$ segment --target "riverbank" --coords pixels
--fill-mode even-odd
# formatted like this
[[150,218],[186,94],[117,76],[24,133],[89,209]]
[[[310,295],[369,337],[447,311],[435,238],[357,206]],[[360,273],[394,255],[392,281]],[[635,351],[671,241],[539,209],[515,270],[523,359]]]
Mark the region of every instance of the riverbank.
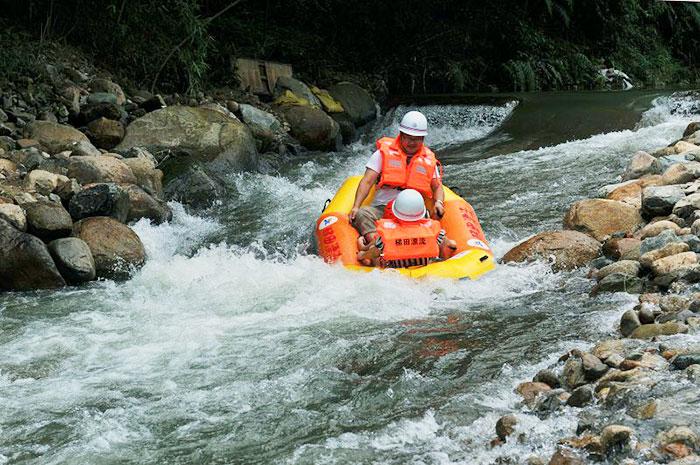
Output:
[[[618,463],[641,460],[645,463],[700,463],[697,424],[682,413],[697,401],[700,366],[700,312],[698,249],[700,225],[696,212],[695,192],[700,172],[696,171],[698,148],[699,122],[688,125],[681,139],[650,153],[640,151],[633,155],[620,184],[604,186],[600,191],[601,198],[577,201],[563,220],[564,230],[540,233],[520,244],[503,256],[505,262],[538,259],[548,260],[557,270],[591,266],[589,276],[598,281],[591,294],[618,292],[639,294],[638,303],[623,311],[615,328],[610,328],[612,338],[600,340],[589,350],[575,348],[564,353],[555,364],[539,371],[531,380],[518,384],[515,390],[522,398],[524,414],[545,418],[562,411],[577,417],[576,429],[559,439],[557,451],[550,458],[533,455],[526,459],[527,463],[578,464],[590,460]],[[495,427],[496,437],[490,445],[496,449],[508,441],[528,442],[528,431],[518,427],[523,418],[510,414],[499,419]],[[689,100],[698,100],[694,94],[686,94]]]
[[234,173],[249,171],[274,173],[282,163],[307,150],[336,150],[355,139],[358,128],[376,118],[377,104],[365,89],[348,82],[340,82],[324,90],[287,77],[278,79],[271,103],[263,103],[254,95],[227,88],[191,96],[153,94],[140,88],[127,92],[104,71],[93,68],[85,58],[60,47],[32,64],[23,74],[0,84],[0,249],[6,258],[0,265],[0,290],[25,290],[55,288],[101,279],[124,279],[142,266],[147,258],[143,243],[128,225],[144,218],[158,225],[173,218],[168,201],[177,201],[194,208],[206,208],[222,198],[229,188],[226,179]]

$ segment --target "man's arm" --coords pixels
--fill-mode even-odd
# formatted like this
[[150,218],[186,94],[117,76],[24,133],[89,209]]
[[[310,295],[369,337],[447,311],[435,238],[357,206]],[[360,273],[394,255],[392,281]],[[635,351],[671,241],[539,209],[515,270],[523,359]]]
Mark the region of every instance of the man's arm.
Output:
[[435,205],[436,214],[440,219],[444,214],[444,191],[441,180],[438,178],[433,178],[431,181],[431,188]]
[[354,221],[357,211],[363,203],[372,187],[377,181],[379,173],[369,168],[366,168],[364,175],[357,187],[353,207],[349,215],[350,221]]

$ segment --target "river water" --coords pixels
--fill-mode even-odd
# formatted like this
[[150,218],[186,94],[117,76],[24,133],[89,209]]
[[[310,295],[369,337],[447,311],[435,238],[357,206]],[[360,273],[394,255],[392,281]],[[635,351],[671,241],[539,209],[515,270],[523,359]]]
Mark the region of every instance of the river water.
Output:
[[[591,298],[585,272],[554,273],[543,263],[501,266],[478,281],[413,280],[379,273],[355,274],[325,263],[310,253],[312,223],[345,177],[362,172],[375,136],[393,133],[404,106],[384,115],[362,140],[335,154],[310,154],[284,166],[277,175],[247,174],[231,176],[231,196],[205,213],[191,214],[175,203],[173,222],[157,227],[142,221],[134,227],[146,246],[149,262],[126,283],[104,282],[58,291],[0,294],[0,464],[255,463],[308,464],[365,463],[400,464],[492,463],[501,456],[520,462],[533,453],[548,458],[560,437],[573,434],[578,420],[572,410],[543,420],[524,412],[512,388],[573,347],[583,347],[613,331],[620,312],[635,300],[624,294]],[[498,256],[532,233],[559,227],[565,211],[574,200],[594,196],[599,185],[614,182],[636,150],[653,150],[679,137],[693,117],[693,103],[655,92],[532,95],[503,105],[429,105],[421,107],[431,122],[430,144],[445,163],[445,182],[471,201]],[[490,449],[497,418],[514,412],[528,433],[525,441]]]

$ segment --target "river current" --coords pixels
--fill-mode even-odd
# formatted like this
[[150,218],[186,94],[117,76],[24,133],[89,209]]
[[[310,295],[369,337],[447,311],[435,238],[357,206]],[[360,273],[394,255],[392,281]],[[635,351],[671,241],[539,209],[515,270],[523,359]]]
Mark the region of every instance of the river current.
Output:
[[[193,213],[173,202],[174,220],[156,227],[143,220],[134,226],[149,253],[146,265],[127,282],[104,281],[60,291],[0,294],[0,464],[230,463],[328,464],[351,463],[413,464],[492,463],[500,456],[520,462],[533,453],[549,458],[560,438],[574,433],[578,419],[570,408],[545,420],[525,413],[512,389],[573,347],[583,347],[613,331],[620,312],[636,300],[625,293],[589,298],[591,284],[584,272],[553,273],[546,264],[502,265],[478,281],[413,280],[381,273],[357,274],[326,264],[312,253],[312,223],[345,177],[362,172],[376,136],[394,134],[399,116],[410,107],[400,107],[383,115],[361,140],[334,154],[308,154],[284,165],[277,174],[232,174],[229,197],[205,212]],[[605,119],[609,108],[624,108],[625,118],[571,131],[564,114],[551,123],[532,120],[533,133],[525,137],[528,121],[521,118],[538,103],[526,100],[499,105],[422,105],[432,127],[428,142],[445,164],[445,182],[472,202],[498,258],[516,243],[537,232],[558,228],[569,205],[580,198],[595,197],[599,186],[615,182],[635,150],[654,150],[680,137],[687,124],[697,117],[693,101],[652,93],[640,95],[592,94],[591,107],[570,118]],[[527,432],[526,440],[491,449],[496,419],[514,412]]]

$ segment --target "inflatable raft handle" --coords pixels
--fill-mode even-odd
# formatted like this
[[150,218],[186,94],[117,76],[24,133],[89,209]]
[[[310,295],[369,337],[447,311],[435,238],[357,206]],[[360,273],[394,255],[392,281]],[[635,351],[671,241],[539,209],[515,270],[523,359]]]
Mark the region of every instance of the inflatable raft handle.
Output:
[[331,199],[327,199],[324,203],[324,204],[322,208],[321,213],[323,213],[331,202]]

